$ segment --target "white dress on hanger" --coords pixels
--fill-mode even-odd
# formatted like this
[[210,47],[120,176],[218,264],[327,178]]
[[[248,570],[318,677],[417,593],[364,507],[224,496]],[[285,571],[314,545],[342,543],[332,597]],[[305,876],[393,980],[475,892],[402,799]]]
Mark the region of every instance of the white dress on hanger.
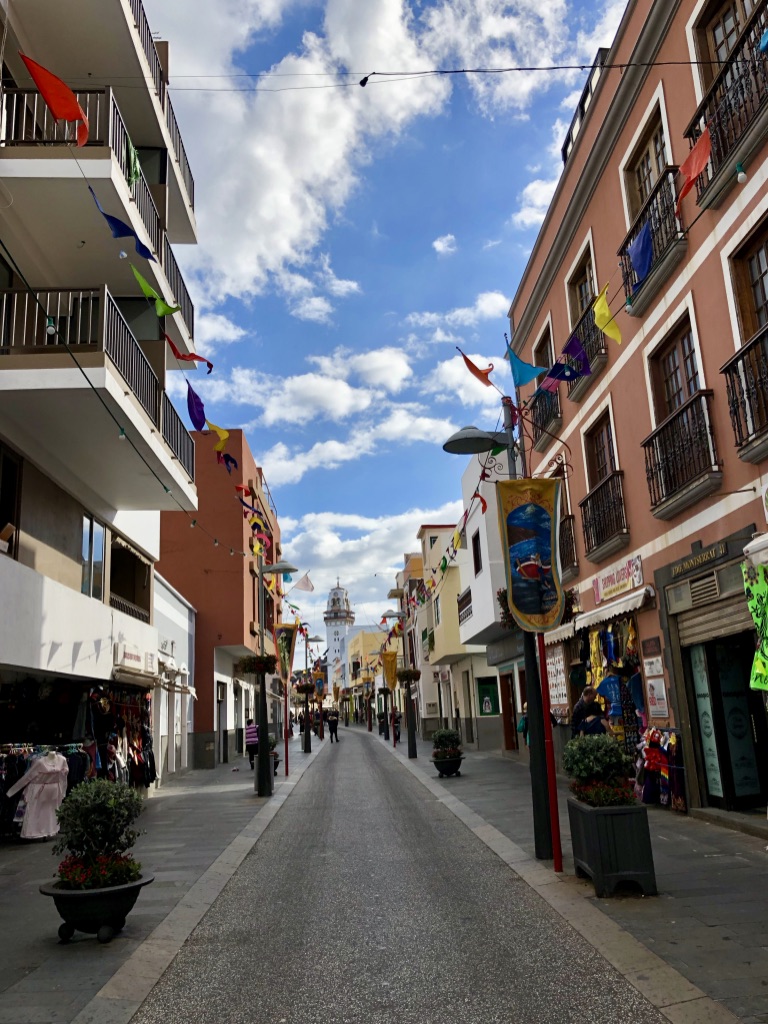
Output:
[[24,775],[7,791],[6,796],[12,796],[23,790],[27,805],[23,821],[21,833],[22,838],[43,838],[57,834],[60,831],[56,813],[66,794],[67,786],[68,764],[66,758],[59,754],[46,755],[35,760]]

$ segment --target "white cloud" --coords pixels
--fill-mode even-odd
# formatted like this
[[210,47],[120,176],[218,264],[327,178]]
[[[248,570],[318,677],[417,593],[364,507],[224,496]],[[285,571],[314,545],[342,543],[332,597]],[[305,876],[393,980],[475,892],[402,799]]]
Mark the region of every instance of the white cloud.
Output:
[[245,336],[246,331],[224,315],[212,313],[203,313],[196,316],[195,333],[195,347],[203,346],[210,351],[220,345],[224,345],[239,341]]
[[501,244],[501,239],[494,239],[485,241],[482,246],[483,250],[488,250],[496,247]]
[[519,209],[511,216],[511,224],[517,229],[527,229],[541,225],[545,217],[559,180],[559,176],[550,180],[537,179],[527,184],[518,197],[520,202]]
[[[425,312],[417,312],[409,314],[406,318],[406,323],[412,326],[426,328],[432,327],[436,329],[444,325],[450,328],[474,326],[483,321],[506,317],[511,301],[499,292],[485,292],[478,295],[473,306],[469,307],[457,307],[445,313]],[[444,340],[442,337],[434,340]]]
[[314,364],[326,376],[341,379],[348,379],[355,376],[368,385],[394,393],[400,391],[412,376],[412,372],[409,356],[399,348],[387,347],[360,352],[355,352],[340,346],[329,355],[311,356],[307,360]]
[[290,313],[295,317],[302,320],[325,324],[330,323],[333,306],[324,296],[312,295],[301,299],[290,307]]
[[358,282],[351,280],[344,280],[337,278],[331,268],[330,261],[330,255],[326,253],[320,256],[320,270],[318,274],[318,278],[323,287],[331,294],[337,297],[345,297],[352,294],[358,294],[361,290]]
[[456,239],[453,234],[447,234],[439,237],[432,242],[433,247],[439,256],[454,255],[458,250]]

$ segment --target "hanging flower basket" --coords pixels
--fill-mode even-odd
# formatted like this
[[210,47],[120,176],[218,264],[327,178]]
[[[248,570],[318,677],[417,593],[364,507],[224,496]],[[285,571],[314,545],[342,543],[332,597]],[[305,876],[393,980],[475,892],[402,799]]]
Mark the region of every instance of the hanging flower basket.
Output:
[[275,655],[252,655],[240,659],[235,666],[235,671],[239,674],[245,675],[274,674],[277,668],[277,659]]
[[420,679],[421,673],[419,669],[399,669],[397,672],[397,678],[399,682],[404,683],[416,682]]
[[297,693],[303,695],[307,695],[315,693],[315,687],[313,683],[298,683],[295,688]]
[[506,588],[500,588],[497,592],[497,599],[501,614],[501,624],[504,628],[511,629],[517,628],[517,625],[509,609],[508,600],[508,592]]

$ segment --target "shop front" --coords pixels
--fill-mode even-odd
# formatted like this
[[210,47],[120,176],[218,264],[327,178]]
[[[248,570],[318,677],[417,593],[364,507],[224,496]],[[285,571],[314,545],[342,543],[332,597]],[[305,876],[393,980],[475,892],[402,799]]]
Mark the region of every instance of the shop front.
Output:
[[664,584],[664,625],[677,671],[684,682],[678,695],[685,719],[690,722],[690,735],[685,737],[691,752],[688,785],[692,807],[715,807],[730,811],[765,810],[768,793],[768,721],[763,694],[748,687],[757,637],[744,592],[742,568],[745,531],[705,548],[697,545],[689,556],[664,567],[655,577]]

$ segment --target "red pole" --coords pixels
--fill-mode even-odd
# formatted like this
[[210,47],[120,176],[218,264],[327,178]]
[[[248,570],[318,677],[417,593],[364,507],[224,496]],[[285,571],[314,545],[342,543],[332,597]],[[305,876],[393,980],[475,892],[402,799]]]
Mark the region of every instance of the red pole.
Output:
[[289,773],[288,755],[289,743],[289,721],[288,716],[289,712],[288,697],[288,689],[289,683],[284,683],[284,739],[285,761],[285,776],[287,777]]
[[543,633],[537,633],[540,668],[540,678],[544,727],[545,752],[547,767],[547,778],[552,836],[554,870],[557,874],[563,872],[562,850],[559,817],[556,776],[552,729],[550,696],[545,651],[544,637]]

